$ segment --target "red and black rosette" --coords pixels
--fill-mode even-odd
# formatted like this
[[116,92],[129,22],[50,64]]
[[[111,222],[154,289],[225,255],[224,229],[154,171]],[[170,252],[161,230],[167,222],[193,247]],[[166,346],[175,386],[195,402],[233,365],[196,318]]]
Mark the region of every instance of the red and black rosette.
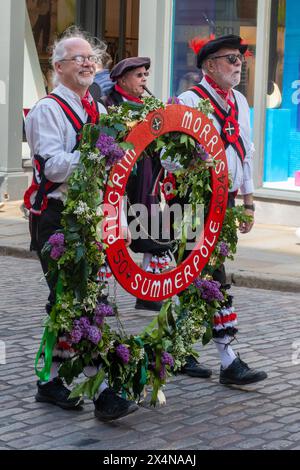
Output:
[[163,180],[161,189],[166,201],[168,201],[172,200],[175,196],[176,185],[176,181],[175,177],[172,173],[168,173],[167,177]]
[[225,121],[224,125],[222,129],[222,132],[229,143],[232,144],[236,143],[239,138],[240,133],[239,124],[235,118],[231,116],[228,116]]

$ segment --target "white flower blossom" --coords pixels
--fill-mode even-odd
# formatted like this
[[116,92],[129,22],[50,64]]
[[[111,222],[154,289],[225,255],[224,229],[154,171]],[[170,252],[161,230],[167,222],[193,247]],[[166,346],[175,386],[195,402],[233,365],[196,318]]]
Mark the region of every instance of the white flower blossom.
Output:
[[98,161],[102,159],[104,157],[98,152],[89,152],[87,156],[88,160],[94,161]]
[[90,213],[89,214],[90,210],[88,206],[85,202],[81,201],[80,200],[77,207],[74,211],[74,215],[75,214],[79,216],[86,216],[84,217],[88,220],[91,220],[92,218],[91,214]]

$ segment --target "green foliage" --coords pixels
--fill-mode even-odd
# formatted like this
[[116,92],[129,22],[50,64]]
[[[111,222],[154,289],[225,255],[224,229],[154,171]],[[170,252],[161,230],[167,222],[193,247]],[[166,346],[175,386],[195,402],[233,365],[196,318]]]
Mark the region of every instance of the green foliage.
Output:
[[[62,289],[45,326],[57,334],[63,332],[69,342],[75,321],[84,317],[93,322],[95,308],[104,292],[104,286],[97,278],[99,269],[105,264],[105,250],[99,248],[100,237],[97,228],[104,218],[99,210],[109,173],[106,162],[95,145],[101,132],[113,136],[124,150],[132,149],[132,144],[124,142],[131,128],[139,122],[145,120],[149,112],[164,108],[163,103],[155,98],[146,98],[144,105],[127,102],[118,107],[112,107],[108,115],[101,114],[99,125],[88,125],[84,127],[80,147],[81,157],[79,165],[68,181],[68,192],[62,217],[65,251],[57,261],[50,258],[49,276],[55,278],[59,273]],[[222,305],[218,302],[206,302],[195,285],[191,284],[180,296],[180,305],[174,306],[171,298],[165,302],[160,312],[140,334],[134,336],[126,334],[116,312],[119,326],[117,330],[112,329],[109,322],[105,321],[101,328],[101,339],[96,345],[86,338],[72,344],[72,354],[60,368],[59,374],[70,385],[84,370],[85,366],[92,365],[95,358],[101,359],[102,367],[96,375],[77,385],[72,392],[72,397],[85,395],[92,398],[107,375],[110,386],[128,396],[135,398],[139,397],[147,384],[152,387],[152,404],[156,403],[160,388],[171,374],[182,367],[188,354],[195,354],[193,344],[201,338],[204,345],[212,338],[212,321],[214,314]],[[170,133],[157,138],[146,150],[148,155],[163,151],[163,159],[169,157],[179,165],[175,173],[177,185],[176,194],[185,198],[193,205],[203,204],[206,215],[211,197],[209,165],[199,157],[199,149],[194,139],[186,134]],[[237,236],[237,226],[245,217],[242,209],[236,208],[227,211],[220,239],[228,245],[228,258],[232,259],[236,250]],[[212,271],[224,260],[217,245],[207,268],[201,275],[209,279]],[[118,345],[126,346],[130,353],[128,362],[124,362],[117,354]],[[174,358],[174,370],[161,362],[163,352],[169,352]],[[212,111],[206,101],[201,103],[201,111],[207,114]],[[183,256],[186,241],[183,235],[179,248],[179,257]],[[47,243],[43,251],[44,256],[49,256],[52,247]],[[192,218],[192,222],[195,226],[199,222]]]

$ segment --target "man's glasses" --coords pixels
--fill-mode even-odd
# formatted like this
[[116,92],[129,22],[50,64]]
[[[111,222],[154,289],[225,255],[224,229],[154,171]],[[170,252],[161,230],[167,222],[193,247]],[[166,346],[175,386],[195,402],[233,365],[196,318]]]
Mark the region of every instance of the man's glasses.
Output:
[[147,77],[149,76],[149,72],[147,71],[145,72],[138,72],[134,75],[138,78]]
[[84,64],[87,59],[89,62],[96,63],[98,62],[98,56],[94,55],[86,56],[81,55],[77,55],[69,59],[63,59],[59,62],[69,61],[73,61],[77,64],[80,65]]
[[230,64],[234,64],[236,63],[238,59],[243,63],[245,60],[243,54],[226,54],[226,55],[210,57],[211,60],[222,58],[226,58],[227,60]]

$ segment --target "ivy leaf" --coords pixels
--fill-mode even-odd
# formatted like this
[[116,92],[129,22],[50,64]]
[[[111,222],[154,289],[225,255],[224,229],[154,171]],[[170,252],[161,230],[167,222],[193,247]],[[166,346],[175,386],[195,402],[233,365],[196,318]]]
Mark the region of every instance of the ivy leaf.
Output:
[[182,134],[180,138],[180,144],[182,144],[186,146],[187,149],[188,147],[188,140],[189,138],[187,134]]
[[113,127],[119,132],[125,132],[127,129],[125,125],[119,123],[115,123]]
[[83,370],[83,363],[81,359],[82,358],[77,358],[77,359],[73,361],[72,366],[72,372],[74,377],[78,377]]
[[64,378],[68,386],[69,385],[70,385],[74,379],[71,360],[69,360],[61,364],[59,371],[59,376]]
[[73,241],[80,240],[80,235],[76,232],[71,232],[70,230],[70,233],[67,233],[66,237],[65,237],[67,241]]
[[130,142],[121,142],[120,144],[119,142],[119,147],[126,151],[127,150],[133,150],[135,145]]
[[72,391],[69,396],[70,399],[80,397],[84,395],[85,393],[86,386],[86,382],[83,382],[75,387]]
[[212,338],[213,334],[212,329],[210,325],[208,325],[207,324],[205,333],[203,335],[202,339],[202,343],[204,346],[210,342]]
[[114,138],[118,137],[117,136],[117,131],[111,127],[112,128],[106,127],[102,127],[101,129],[101,133],[103,133]]
[[103,368],[101,368],[94,378],[93,376],[92,382],[91,389],[90,387],[91,393],[91,397],[89,398],[93,398],[98,390],[100,386],[105,379],[105,372]]
[[81,244],[77,246],[76,247],[75,262],[76,264],[84,257],[85,253],[85,246],[82,244]]

